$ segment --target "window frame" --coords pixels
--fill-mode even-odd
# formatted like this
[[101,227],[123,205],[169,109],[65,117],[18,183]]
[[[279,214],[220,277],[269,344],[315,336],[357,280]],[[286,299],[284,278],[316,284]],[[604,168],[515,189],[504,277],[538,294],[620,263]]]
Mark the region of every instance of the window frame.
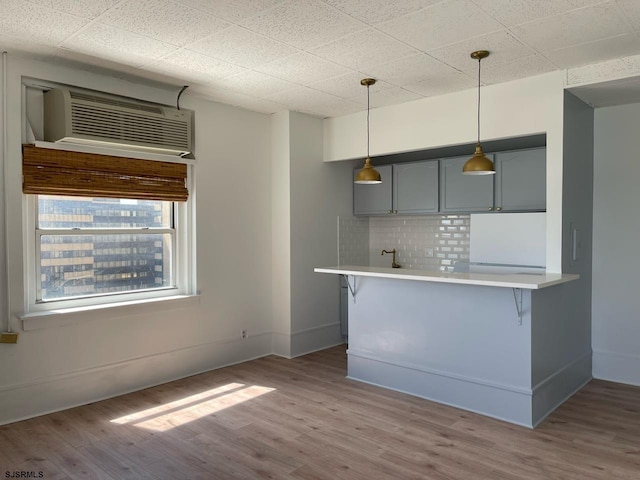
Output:
[[[187,202],[172,202],[172,228],[161,227],[133,229],[102,229],[98,228],[76,229],[38,229],[38,209],[37,195],[23,193],[23,222],[25,233],[24,278],[25,303],[24,308],[25,314],[50,313],[86,308],[96,308],[153,300],[194,294],[195,285],[194,248],[194,191],[192,179],[194,165],[188,164],[187,184],[190,192]],[[175,284],[174,286],[124,292],[117,292],[70,298],[46,300],[37,300],[41,291],[40,248],[40,236],[60,233],[84,235],[93,233],[106,234],[115,231],[129,234],[172,233],[173,251],[171,262],[172,274]]]

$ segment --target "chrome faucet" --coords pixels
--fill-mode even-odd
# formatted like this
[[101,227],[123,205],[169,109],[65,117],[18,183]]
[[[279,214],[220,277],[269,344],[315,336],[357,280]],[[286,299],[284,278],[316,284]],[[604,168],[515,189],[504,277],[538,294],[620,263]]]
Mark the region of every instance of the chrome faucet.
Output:
[[391,253],[392,255],[392,268],[399,268],[402,266],[396,263],[396,249],[394,248],[393,250],[389,251],[383,249],[381,253],[381,255],[383,255],[387,253]]

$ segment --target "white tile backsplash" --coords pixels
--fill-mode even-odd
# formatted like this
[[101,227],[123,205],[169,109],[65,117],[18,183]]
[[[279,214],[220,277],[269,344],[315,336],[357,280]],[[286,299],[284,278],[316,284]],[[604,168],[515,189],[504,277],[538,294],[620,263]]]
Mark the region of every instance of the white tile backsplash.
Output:
[[346,217],[338,217],[338,259],[339,265],[369,265],[369,217],[356,217],[348,216]]
[[[380,266],[391,266],[391,255],[380,255],[383,249],[390,250],[397,249],[397,261],[403,268],[412,269],[447,271],[452,269],[456,261],[469,261],[470,231],[470,215],[392,216],[377,217],[339,217],[339,260],[341,264]],[[432,251],[434,257],[429,257]]]

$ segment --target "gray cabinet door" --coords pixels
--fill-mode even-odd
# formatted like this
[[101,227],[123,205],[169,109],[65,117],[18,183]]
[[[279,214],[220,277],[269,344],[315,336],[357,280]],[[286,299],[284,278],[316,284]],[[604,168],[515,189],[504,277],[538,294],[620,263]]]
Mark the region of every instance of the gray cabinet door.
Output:
[[[353,199],[354,215],[380,215],[387,214],[392,212],[392,165],[375,166],[377,171],[381,174],[382,184],[369,185],[353,184]],[[354,177],[360,169],[360,166],[354,170]]]
[[542,148],[496,153],[496,189],[495,208],[504,211],[533,211],[546,209],[546,148]]
[[408,214],[431,213],[438,212],[439,204],[438,184],[439,180],[438,171],[438,160],[434,160],[397,164],[393,165],[393,178],[394,182],[393,195],[393,204],[395,213],[404,214]]
[[[493,211],[494,197],[494,175],[463,175],[462,168],[471,155],[463,157],[453,157],[440,160],[440,212],[486,212]],[[493,155],[487,155],[491,160]]]

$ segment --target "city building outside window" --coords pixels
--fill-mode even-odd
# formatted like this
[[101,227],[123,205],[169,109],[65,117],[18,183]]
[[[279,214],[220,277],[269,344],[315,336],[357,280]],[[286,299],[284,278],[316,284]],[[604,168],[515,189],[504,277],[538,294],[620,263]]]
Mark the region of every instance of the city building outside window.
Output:
[[176,288],[175,267],[175,251],[176,239],[174,203],[168,201],[38,195],[36,203],[36,302],[51,302],[59,300]]

